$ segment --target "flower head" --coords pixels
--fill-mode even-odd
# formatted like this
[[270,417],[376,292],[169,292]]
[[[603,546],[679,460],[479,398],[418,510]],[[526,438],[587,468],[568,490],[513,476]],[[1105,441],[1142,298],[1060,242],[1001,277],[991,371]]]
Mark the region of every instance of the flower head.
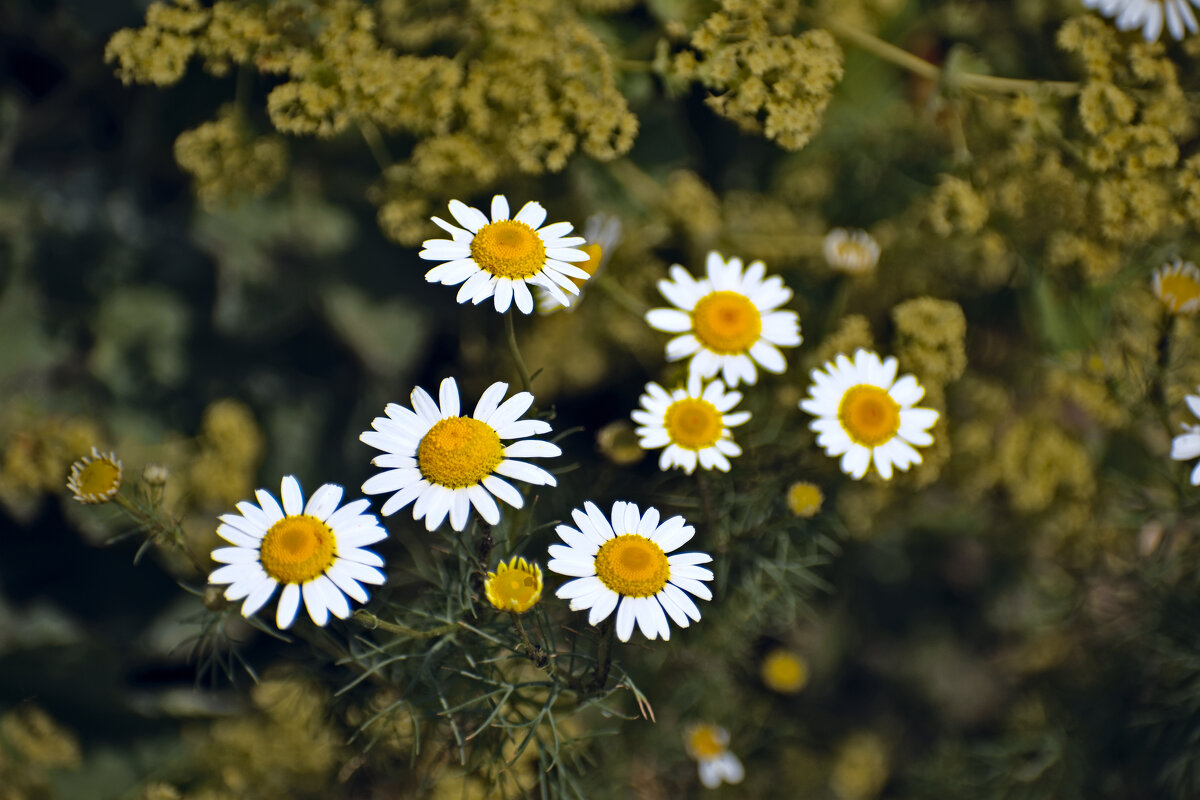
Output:
[[855,229],[834,228],[826,236],[823,243],[824,257],[831,268],[848,274],[859,275],[870,272],[877,264],[880,253],[880,247],[874,238],[866,231]]
[[554,444],[538,440],[520,441],[505,446],[502,442],[550,432],[550,425],[544,421],[519,419],[535,401],[533,395],[523,391],[502,402],[509,385],[498,381],[484,391],[471,416],[460,416],[459,392],[453,377],[441,382],[439,403],[419,386],[411,392],[412,410],[393,403],[385,408],[387,416],[373,419],[372,430],[361,433],[360,440],[385,452],[371,462],[387,470],[368,479],[361,488],[365,494],[393,493],[380,510],[385,517],[413,503],[413,519],[425,519],[427,529],[433,531],[448,517],[454,530],[464,530],[472,505],[488,524],[498,524],[501,515],[492,495],[519,509],[524,505],[521,494],[499,475],[538,485],[556,486],[556,479],[547,471],[516,459],[559,456],[562,451]]
[[700,723],[688,726],[684,732],[684,744],[689,756],[698,762],[698,769],[701,782],[706,788],[718,788],[723,781],[735,785],[744,779],[744,769],[739,759],[728,750],[729,733],[722,727],[708,723]]
[[902,471],[922,460],[914,446],[928,446],[933,440],[928,431],[938,420],[937,410],[913,407],[924,395],[924,389],[911,374],[896,379],[897,361],[893,356],[882,361],[876,353],[860,348],[852,360],[843,354],[825,365],[824,370],[814,368],[808,397],[800,403],[800,408],[817,417],[809,426],[818,433],[817,442],[831,456],[841,456],[840,469],[856,479],[862,479],[873,461],[878,474],[885,480],[891,480],[894,465]]
[[571,279],[587,280],[590,274],[568,262],[587,262],[590,256],[578,246],[586,242],[583,238],[566,236],[572,229],[571,223],[561,222],[543,226],[547,212],[538,202],[529,202],[510,220],[508,201],[503,195],[495,195],[492,201],[490,222],[482,211],[455,200],[450,201],[449,210],[461,228],[433,216],[433,221],[451,235],[451,239],[431,239],[424,242],[420,258],[444,262],[426,272],[426,281],[448,285],[461,285],[457,297],[459,303],[471,302],[477,304],[492,296],[497,312],[505,312],[513,302],[522,313],[532,313],[534,305],[529,285],[540,286],[563,306],[570,305],[565,293],[578,294],[579,288]]
[[791,485],[787,490],[786,500],[789,509],[796,517],[807,518],[815,516],[820,510],[824,500],[824,495],[820,488],[811,482],[799,481]]
[[1162,31],[1164,20],[1172,37],[1178,41],[1184,37],[1185,31],[1194,33],[1198,31],[1197,20],[1191,6],[1200,7],[1200,0],[1083,0],[1084,7],[1098,10],[1104,16],[1114,18],[1116,27],[1123,32],[1140,28],[1146,42],[1156,42]]
[[1200,310],[1200,273],[1195,264],[1177,258],[1172,262],[1164,265],[1153,274],[1152,284],[1155,295],[1167,310],[1174,314],[1191,315]]
[[[1192,425],[1182,424],[1183,433],[1173,438],[1170,455],[1173,460],[1186,461],[1200,457],[1200,425]],[[1200,395],[1187,395],[1184,400],[1193,415],[1200,419]],[[1191,471],[1190,480],[1192,486],[1200,485],[1200,463]]]
[[757,379],[756,364],[777,375],[785,370],[786,362],[778,347],[797,347],[801,342],[798,314],[790,310],[777,310],[793,296],[778,276],[765,277],[765,265],[760,261],[752,262],[744,271],[741,259],[733,258],[727,262],[715,251],[709,253],[706,260],[707,277],[697,280],[679,264],[671,266],[671,279],[658,281],[659,292],[676,308],[654,308],[646,314],[646,322],[655,329],[680,335],[668,342],[665,353],[669,362],[689,357],[689,373],[708,379],[720,372],[729,387],[734,388],[742,381],[753,385]]
[[750,417],[750,412],[727,413],[742,399],[741,393],[734,391],[726,392],[722,380],[716,379],[703,386],[699,374],[691,374],[686,388],[679,388],[670,393],[655,382],[646,383],[646,392],[638,399],[642,407],[632,412],[632,419],[642,427],[636,429],[641,447],[645,449],[664,448],[659,461],[660,469],[666,470],[677,465],[690,475],[698,463],[703,469],[730,470],[729,457],[740,455],[742,450],[733,440],[729,428],[745,423]]
[[72,464],[66,485],[76,500],[86,504],[101,504],[111,501],[120,489],[122,478],[122,462],[111,452],[102,454],[93,446],[91,455],[83,457]]
[[224,594],[231,601],[245,598],[241,613],[248,618],[268,602],[279,585],[283,586],[276,612],[276,625],[283,630],[293,623],[301,597],[314,624],[325,626],[329,613],[344,619],[351,613],[345,594],[364,604],[369,596],[360,584],[383,585],[383,559],[364,547],[388,537],[373,514],[365,513],[370,501],[361,498],[338,508],[344,494],[341,485],[324,484],[305,502],[297,479],[286,475],[281,482],[282,506],[269,491],[261,489],[256,492],[257,505],[247,501],[237,503],[238,514],[223,514],[217,534],[234,546],[214,549],[212,559],[223,564],[209,575],[209,584],[229,585]]
[[[588,256],[588,260],[578,264],[579,268],[589,275],[589,279],[596,276],[604,267],[621,238],[622,225],[618,217],[598,213],[589,217],[582,236],[587,243],[581,248]],[[573,283],[578,287],[579,293],[565,295],[566,304],[545,288],[538,286],[534,289],[537,311],[542,314],[548,314],[564,309],[572,310],[582,297],[586,281],[572,278]]]
[[555,530],[566,545],[550,545],[548,570],[576,578],[560,586],[555,596],[570,600],[571,610],[590,609],[588,623],[595,626],[616,610],[616,634],[621,641],[629,641],[635,621],[647,639],[670,638],[668,615],[680,628],[700,619],[700,613],[689,594],[711,601],[712,594],[704,582],[714,579],[711,571],[698,565],[712,561],[709,554],[696,552],[668,555],[692,538],[695,530],[679,515],[660,523],[659,511],[651,506],[642,514],[634,503],[615,502],[609,518],[592,501],[571,512],[577,528],[559,524]]
[[769,690],[784,694],[793,694],[800,691],[808,682],[808,664],[800,655],[790,650],[781,647],[768,652],[761,665],[761,678]]
[[488,573],[484,586],[487,599],[497,610],[523,613],[532,608],[541,598],[543,587],[543,573],[536,563],[531,564],[523,558],[513,557],[508,564],[500,561],[495,572]]

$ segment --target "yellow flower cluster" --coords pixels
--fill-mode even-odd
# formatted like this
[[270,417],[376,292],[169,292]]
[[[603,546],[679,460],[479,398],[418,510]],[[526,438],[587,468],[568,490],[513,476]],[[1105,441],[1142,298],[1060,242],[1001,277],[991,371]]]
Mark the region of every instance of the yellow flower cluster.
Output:
[[675,82],[694,80],[716,93],[707,99],[708,106],[747,130],[756,131],[790,151],[803,148],[820,128],[823,112],[843,74],[842,51],[830,33],[816,28],[797,35],[789,33],[795,23],[795,5],[764,0],[723,0],[720,9],[708,17],[691,35],[691,48],[675,55],[668,69],[668,78]]
[[52,796],[50,770],[78,768],[80,762],[80,748],[73,734],[59,725],[41,709],[32,705],[22,705],[0,716],[0,788],[0,797],[15,800],[29,800]]
[[205,206],[211,209],[244,196],[264,196],[285,177],[288,164],[287,151],[283,138],[276,136],[253,136],[246,123],[233,108],[225,108],[216,119],[180,134],[175,143],[174,152],[177,163],[192,176],[195,194]]
[[898,304],[891,310],[896,329],[893,351],[896,355],[904,371],[915,373],[927,388],[931,383],[943,385],[958,379],[966,368],[967,361],[965,348],[966,320],[961,308],[956,302],[928,297],[921,297]]
[[198,452],[188,465],[188,481],[191,494],[197,507],[231,507],[251,493],[254,489],[256,472],[264,449],[264,438],[250,409],[238,401],[226,399],[214,402],[204,412]]
[[93,445],[102,440],[95,424],[86,418],[39,414],[32,406],[14,403],[0,409],[0,501],[8,512],[20,518],[25,518],[34,512],[44,493],[57,493],[62,490],[70,465],[79,457],[90,452]]

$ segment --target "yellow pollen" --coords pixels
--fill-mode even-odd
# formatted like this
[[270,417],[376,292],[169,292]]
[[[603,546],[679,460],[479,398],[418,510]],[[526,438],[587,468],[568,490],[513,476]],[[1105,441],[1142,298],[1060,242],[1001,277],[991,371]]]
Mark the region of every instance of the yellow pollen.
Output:
[[662,590],[670,576],[669,562],[663,550],[648,538],[635,534],[624,534],[609,540],[601,546],[595,558],[596,574],[605,586],[621,595],[629,597],[652,597]]
[[838,417],[844,429],[853,441],[868,448],[874,448],[887,442],[895,436],[900,426],[900,407],[883,388],[867,384],[859,384],[846,391],[839,406]]
[[80,471],[77,481],[81,495],[87,495],[102,496],[119,488],[122,472],[120,467],[105,458],[93,461],[88,464]]
[[303,584],[324,573],[333,563],[336,552],[336,540],[332,530],[322,520],[306,515],[294,515],[285,517],[272,525],[265,535],[260,547],[260,561],[267,574],[281,583]]
[[531,565],[523,558],[514,558],[506,565],[503,561],[498,564],[496,572],[488,574],[485,584],[485,594],[490,603],[499,610],[523,613],[527,611],[540,600],[543,587],[543,579],[541,569],[536,563]]
[[673,443],[686,449],[699,450],[713,446],[721,437],[723,430],[723,421],[721,413],[709,402],[698,398],[686,398],[673,402],[667,409],[664,416],[664,426]]
[[687,732],[687,748],[692,757],[702,761],[714,759],[722,755],[727,750],[726,738],[721,729],[713,725],[707,724],[701,724],[691,727]]
[[804,659],[789,650],[779,648],[769,653],[762,663],[761,676],[764,684],[773,691],[788,694],[800,691],[808,681],[808,666]]
[[503,449],[498,435],[492,427],[471,417],[451,417],[437,422],[422,439],[417,450],[418,467],[422,475],[432,483],[454,489],[477,485],[503,461]]
[[734,354],[746,352],[760,338],[762,327],[761,315],[753,303],[744,295],[730,291],[717,291],[709,294],[698,301],[692,312],[695,336],[708,349],[719,354]]
[[1160,298],[1164,305],[1173,313],[1181,313],[1190,302],[1189,313],[1195,313],[1200,299],[1200,282],[1186,273],[1171,273],[1163,276],[1160,282]]
[[541,271],[546,264],[546,249],[543,241],[531,227],[517,220],[504,220],[485,225],[474,235],[470,247],[472,257],[481,268],[498,277],[517,279],[529,278]]

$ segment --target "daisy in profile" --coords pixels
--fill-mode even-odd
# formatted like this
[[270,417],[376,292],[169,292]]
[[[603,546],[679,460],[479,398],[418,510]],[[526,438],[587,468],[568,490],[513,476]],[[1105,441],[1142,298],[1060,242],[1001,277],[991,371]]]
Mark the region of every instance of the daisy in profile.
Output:
[[76,500],[85,504],[102,504],[111,501],[117,494],[120,488],[122,479],[122,463],[114,453],[102,453],[93,446],[91,455],[83,457],[72,464],[66,485]]
[[[1182,424],[1183,433],[1173,438],[1170,455],[1173,460],[1187,461],[1200,457],[1200,425],[1192,425]],[[1200,395],[1187,395],[1185,399],[1187,406],[1194,416],[1200,418]],[[1191,472],[1190,479],[1191,485],[1195,486],[1200,485],[1200,462]]]
[[344,489],[336,484],[323,484],[305,504],[299,483],[293,476],[284,476],[281,487],[282,507],[272,494],[262,488],[255,493],[258,505],[245,501],[237,504],[238,514],[223,514],[216,534],[234,546],[215,549],[210,557],[224,565],[211,572],[209,584],[226,585],[225,598],[232,601],[244,599],[241,612],[246,618],[254,614],[270,600],[278,586],[283,585],[276,611],[276,624],[281,630],[292,626],[301,598],[314,624],[325,626],[330,613],[342,620],[351,614],[346,594],[362,604],[369,598],[361,583],[383,585],[382,558],[364,547],[382,540],[388,535],[373,514],[365,513],[370,501],[362,498],[340,507]]
[[632,419],[642,427],[635,429],[642,449],[664,448],[659,460],[660,470],[679,467],[690,475],[698,464],[704,469],[730,470],[729,457],[741,455],[741,448],[734,442],[729,428],[745,423],[752,416],[746,411],[729,413],[742,397],[741,392],[726,391],[722,380],[716,379],[703,386],[699,374],[691,374],[686,387],[668,392],[657,383],[649,382],[639,401],[642,407],[632,412]]
[[[361,433],[360,440],[385,452],[371,462],[387,470],[367,479],[361,490],[368,495],[391,493],[380,512],[386,517],[412,503],[414,520],[424,519],[427,529],[433,531],[448,517],[454,530],[464,530],[472,506],[491,525],[497,524],[501,516],[493,495],[518,509],[524,505],[521,493],[501,476],[539,485],[555,486],[557,481],[549,472],[518,459],[559,456],[562,452],[557,445],[527,437],[551,432],[551,426],[544,421],[519,419],[534,402],[533,394],[521,391],[502,403],[508,384],[495,382],[481,396],[472,416],[461,416],[459,393],[453,377],[441,382],[439,403],[419,386],[411,392],[412,410],[393,403],[385,407],[386,416],[373,419],[372,430]],[[504,445],[501,440],[526,440]]]
[[[577,265],[593,279],[603,269],[620,240],[622,227],[619,217],[598,213],[589,217],[583,232],[583,237],[586,242],[581,248],[588,256],[588,260]],[[582,297],[586,282],[572,278],[574,284],[579,288],[579,294],[565,294],[566,306],[546,289],[540,286],[535,287],[534,291],[537,311],[541,314],[550,314],[565,308],[572,311]]]
[[425,241],[419,255],[422,259],[444,262],[426,272],[426,281],[448,285],[461,285],[457,297],[459,303],[479,303],[491,297],[498,312],[506,312],[514,301],[519,311],[529,315],[535,305],[528,285],[540,286],[563,306],[569,305],[567,294],[578,295],[579,288],[572,278],[586,281],[590,274],[569,262],[587,262],[590,256],[578,246],[586,243],[582,237],[568,237],[573,225],[561,222],[543,226],[547,212],[538,202],[527,202],[511,220],[507,198],[497,194],[492,201],[490,222],[482,211],[456,200],[450,200],[449,211],[462,228],[435,217],[433,221],[451,235],[451,239],[432,239]]
[[826,236],[823,243],[823,254],[829,266],[835,270],[853,275],[860,275],[868,273],[876,267],[880,253],[880,248],[876,240],[866,231],[855,229],[834,228]]
[[576,528],[560,524],[555,530],[566,545],[550,545],[548,570],[575,578],[559,587],[555,596],[569,600],[571,610],[589,610],[588,623],[595,626],[616,610],[615,634],[623,642],[630,640],[635,622],[647,639],[670,639],[668,616],[682,629],[701,618],[699,610],[689,594],[711,601],[712,594],[704,582],[713,580],[713,572],[698,565],[712,561],[711,555],[699,552],[679,553],[667,556],[693,537],[695,530],[678,514],[661,523],[658,510],[650,506],[643,515],[634,503],[615,502],[609,518],[590,500],[583,508],[571,511]]
[[1153,291],[1164,307],[1173,314],[1186,315],[1194,315],[1200,308],[1200,273],[1195,264],[1177,258],[1163,266],[1154,273],[1152,280]]
[[531,609],[541,599],[543,587],[543,573],[537,564],[527,562],[524,558],[514,557],[507,564],[501,561],[494,572],[489,572],[484,583],[485,595],[491,605],[498,610],[521,614]]
[[1098,10],[1102,15],[1114,19],[1118,30],[1128,31],[1140,28],[1144,39],[1148,42],[1158,41],[1165,22],[1167,29],[1175,40],[1182,40],[1186,32],[1194,33],[1198,31],[1197,20],[1192,6],[1200,7],[1200,0],[1083,0],[1084,7]]
[[689,725],[684,732],[685,747],[690,757],[697,761],[700,781],[707,788],[717,788],[724,782],[731,784],[740,783],[744,777],[744,769],[738,757],[728,750],[729,734],[723,727],[708,723]]
[[714,250],[706,258],[706,277],[697,280],[679,264],[673,265],[670,271],[671,279],[658,281],[659,292],[676,308],[654,308],[646,314],[646,322],[655,329],[679,335],[666,345],[667,361],[689,358],[689,373],[708,379],[721,373],[727,386],[734,389],[741,381],[753,385],[757,379],[756,364],[769,372],[780,374],[786,369],[786,362],[778,347],[797,347],[801,342],[798,315],[793,311],[778,309],[793,296],[779,276],[765,277],[765,265],[758,260],[743,269],[742,259],[732,258],[727,262]]
[[896,379],[897,361],[893,356],[883,360],[874,352],[859,348],[852,360],[843,354],[825,365],[824,369],[814,369],[808,396],[799,407],[818,418],[810,423],[810,428],[818,433],[817,442],[831,457],[841,456],[840,466],[842,471],[860,480],[873,462],[877,473],[885,480],[891,480],[894,466],[902,471],[923,460],[914,446],[928,446],[933,440],[928,431],[938,420],[937,410],[913,406],[924,396],[924,389],[911,374]]

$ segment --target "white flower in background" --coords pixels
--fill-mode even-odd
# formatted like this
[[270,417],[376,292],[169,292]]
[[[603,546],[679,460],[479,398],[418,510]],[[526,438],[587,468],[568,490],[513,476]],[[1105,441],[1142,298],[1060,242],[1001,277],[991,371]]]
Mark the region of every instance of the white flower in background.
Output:
[[426,272],[426,281],[448,285],[461,285],[457,297],[459,303],[479,303],[491,297],[498,312],[506,312],[513,302],[522,313],[532,313],[534,305],[529,285],[542,287],[562,305],[568,305],[567,294],[577,294],[579,290],[572,278],[587,280],[588,273],[568,262],[586,262],[590,257],[578,246],[584,244],[584,238],[566,236],[572,229],[571,223],[561,222],[543,226],[547,212],[538,202],[529,202],[510,220],[508,201],[502,194],[492,199],[491,221],[479,210],[456,200],[450,200],[449,210],[461,228],[436,217],[431,219],[451,235],[452,239],[431,239],[424,242],[420,258],[444,262]]
[[657,383],[649,382],[639,401],[642,407],[632,412],[632,419],[642,427],[636,429],[640,446],[645,449],[664,448],[659,460],[660,470],[678,466],[691,475],[698,463],[703,469],[730,470],[729,457],[741,455],[741,448],[734,442],[729,428],[745,423],[751,416],[747,411],[729,413],[742,398],[742,394],[735,391],[726,392],[722,380],[716,379],[703,386],[699,374],[691,374],[686,388],[679,388],[670,393]]
[[[1185,433],[1173,438],[1170,455],[1173,460],[1182,461],[1188,461],[1200,457],[1200,425],[1191,425],[1185,423],[1181,426]],[[1200,395],[1187,395],[1185,399],[1187,406],[1194,416],[1200,418]],[[1193,486],[1200,485],[1200,462],[1191,472],[1190,481]]]
[[841,456],[840,466],[842,471],[860,480],[873,462],[878,473],[885,480],[891,480],[894,466],[903,471],[922,460],[914,446],[928,446],[933,440],[928,431],[939,417],[937,410],[913,407],[924,395],[924,389],[911,374],[896,379],[897,361],[892,356],[882,362],[876,353],[860,348],[852,361],[843,354],[825,365],[824,370],[814,368],[808,397],[800,403],[800,408],[817,417],[809,426],[818,433],[817,442],[831,457]]
[[616,610],[615,634],[623,642],[630,640],[635,622],[647,639],[670,638],[669,616],[682,629],[702,616],[689,594],[711,601],[712,594],[704,582],[713,580],[713,572],[698,565],[712,561],[711,555],[699,552],[670,554],[693,537],[695,530],[678,514],[659,524],[660,512],[651,506],[643,515],[635,504],[620,501],[613,504],[611,520],[591,501],[571,512],[577,528],[559,524],[555,530],[566,545],[550,545],[548,571],[576,578],[560,586],[555,596],[570,600],[571,610],[589,610],[588,624],[597,625]]
[[1198,29],[1196,16],[1191,6],[1200,7],[1200,0],[1133,0],[1082,0],[1084,7],[1097,10],[1103,15],[1114,19],[1118,30],[1128,31],[1140,28],[1147,43],[1157,41],[1165,24],[1172,37],[1177,41],[1183,39],[1185,32],[1196,33]]
[[740,783],[744,777],[744,769],[738,757],[728,750],[729,734],[723,727],[707,723],[689,725],[684,732],[684,743],[689,756],[697,761],[700,781],[706,788],[718,788],[722,782],[732,784]]
[[777,310],[793,296],[779,276],[765,277],[765,265],[760,261],[753,262],[743,271],[742,259],[732,258],[727,262],[714,250],[706,258],[706,277],[698,280],[680,265],[673,265],[670,271],[671,279],[658,281],[659,292],[676,308],[654,308],[646,314],[646,322],[655,329],[680,335],[669,341],[666,347],[667,361],[689,358],[689,373],[708,379],[720,372],[729,388],[736,388],[741,381],[753,385],[757,379],[756,364],[769,372],[780,374],[786,369],[786,362],[778,347],[797,347],[801,342],[798,315],[792,310]]
[[1200,308],[1200,273],[1195,264],[1177,258],[1155,271],[1152,280],[1152,288],[1157,298],[1171,313],[1183,315],[1194,315]]
[[339,508],[344,489],[336,484],[323,484],[305,504],[298,481],[292,476],[284,476],[281,487],[282,506],[269,491],[261,489],[255,492],[259,505],[246,501],[237,504],[239,513],[221,515],[217,534],[234,546],[215,549],[210,557],[224,564],[209,575],[210,584],[229,584],[224,596],[229,600],[245,599],[240,613],[248,618],[268,602],[279,585],[283,586],[276,612],[276,625],[283,630],[293,623],[301,597],[314,624],[325,626],[329,613],[344,619],[351,613],[345,594],[364,604],[369,596],[360,584],[384,584],[383,559],[364,547],[388,537],[373,514],[365,513],[370,501],[362,498]]
[[864,230],[837,228],[830,231],[826,236],[823,243],[824,257],[831,268],[849,274],[858,275],[867,273],[874,269],[880,256],[880,247],[874,238]]
[[[420,386],[411,392],[412,410],[394,403],[386,405],[386,416],[373,419],[372,430],[361,433],[360,440],[385,452],[371,462],[387,470],[368,479],[361,488],[365,494],[393,493],[380,510],[386,517],[412,503],[414,520],[424,519],[427,529],[433,531],[448,517],[454,530],[464,530],[472,505],[488,524],[497,525],[501,516],[493,495],[515,508],[523,507],[522,494],[500,475],[538,485],[556,486],[556,480],[549,472],[517,459],[559,456],[562,452],[557,445],[527,437],[551,432],[551,425],[541,420],[520,420],[535,400],[531,393],[521,392],[502,402],[509,385],[501,382],[493,383],[481,396],[472,416],[460,416],[460,399],[455,379],[447,377],[440,385],[440,405]],[[523,439],[505,446],[501,440]]]
[[83,504],[100,504],[108,502],[116,496],[120,488],[123,474],[122,463],[113,452],[103,453],[93,446],[91,456],[84,456],[72,464],[66,484],[75,499]]
[[[576,265],[593,278],[604,268],[621,238],[622,226],[619,217],[598,213],[589,217],[583,232],[583,238],[587,243],[580,248],[588,255],[588,260]],[[550,314],[564,309],[563,303],[546,289],[539,286],[534,291],[537,311],[542,314]],[[582,298],[586,285],[585,281],[573,279],[580,292],[576,295],[566,295],[566,309],[572,310]]]

